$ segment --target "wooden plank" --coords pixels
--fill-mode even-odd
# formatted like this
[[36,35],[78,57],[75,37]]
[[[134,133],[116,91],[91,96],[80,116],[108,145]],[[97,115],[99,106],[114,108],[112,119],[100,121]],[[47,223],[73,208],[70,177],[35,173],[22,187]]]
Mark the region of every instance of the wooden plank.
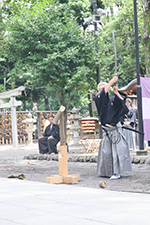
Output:
[[51,175],[51,176],[46,178],[46,182],[49,183],[63,183],[63,177],[61,176],[55,175]]
[[73,174],[69,176],[76,176],[79,182],[80,178],[80,174]]
[[63,176],[63,183],[78,183],[78,177],[77,176],[69,175],[67,176]]
[[65,145],[60,146],[58,147],[60,151],[58,154],[59,168],[59,176],[67,176],[68,174],[68,166],[67,151],[67,146]]
[[62,112],[60,118],[60,145],[62,145],[62,146],[66,145],[65,129],[65,119],[64,112]]

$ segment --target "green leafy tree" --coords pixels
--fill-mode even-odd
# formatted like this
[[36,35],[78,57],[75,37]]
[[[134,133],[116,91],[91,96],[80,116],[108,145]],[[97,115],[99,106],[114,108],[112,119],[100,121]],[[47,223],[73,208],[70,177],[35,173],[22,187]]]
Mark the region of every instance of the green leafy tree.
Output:
[[84,24],[84,18],[86,18],[90,16],[91,16],[91,8],[90,10],[91,2],[88,0],[69,0],[67,4],[67,8],[65,3],[64,8],[65,10],[67,15],[72,17],[72,15],[75,19],[78,25],[82,25],[83,28],[86,29],[87,25]]
[[[118,11],[109,16],[105,16],[103,19],[103,29],[101,32],[102,37],[105,42],[105,47],[103,53],[104,59],[100,67],[101,77],[103,74],[107,74],[106,80],[109,80],[112,75],[111,74],[115,72],[114,53],[113,41],[112,34],[112,30],[115,35],[117,55],[117,61],[119,80],[119,85],[122,86],[126,85],[126,84],[136,77],[136,66],[135,43],[134,22],[133,1],[129,0],[123,1],[115,1],[117,5]],[[138,10],[138,14],[139,36],[140,71],[143,76],[145,73],[145,58],[143,42],[142,35],[143,22],[143,18],[141,9],[141,5],[139,3]],[[104,5],[112,7],[112,3],[114,3],[114,1],[103,1]]]
[[5,62],[3,58],[2,57],[2,46],[3,34],[3,30],[4,26],[2,18],[2,1],[0,0],[0,92],[3,92],[4,90],[4,76],[6,68],[5,67]]
[[28,79],[34,86],[40,84],[40,86],[52,87],[56,93],[59,105],[64,105],[66,108],[66,114],[69,109],[71,98],[75,98],[73,91],[75,88],[77,92],[79,88],[82,90],[92,88],[95,86],[95,75],[97,64],[100,64],[100,57],[97,52],[96,46],[102,44],[99,40],[90,35],[85,34],[71,17],[68,17],[62,10],[61,6],[58,6],[50,4],[42,4],[38,3],[38,4],[29,9],[23,7],[20,14],[13,16],[13,18],[7,21],[6,26],[8,33],[5,37],[4,51],[5,55],[10,61],[14,63],[14,68],[10,73],[12,79],[19,79],[25,75],[23,74],[28,74]]
[[2,1],[0,0],[0,47],[1,49],[2,41],[2,34],[3,28],[2,15]]

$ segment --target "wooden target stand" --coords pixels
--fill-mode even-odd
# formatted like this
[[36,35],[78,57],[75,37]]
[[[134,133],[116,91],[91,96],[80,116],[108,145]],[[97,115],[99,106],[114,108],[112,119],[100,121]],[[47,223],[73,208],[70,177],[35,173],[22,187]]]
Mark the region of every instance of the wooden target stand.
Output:
[[58,123],[57,122],[60,117],[60,145],[58,149],[59,149],[58,157],[59,167],[59,175],[51,175],[51,176],[46,178],[46,182],[49,183],[54,183],[58,184],[63,183],[78,183],[79,179],[80,181],[80,176],[81,175],[77,174],[68,175],[68,162],[67,147],[65,139],[65,120],[64,113],[65,107],[63,106],[61,106],[54,119],[54,123]]

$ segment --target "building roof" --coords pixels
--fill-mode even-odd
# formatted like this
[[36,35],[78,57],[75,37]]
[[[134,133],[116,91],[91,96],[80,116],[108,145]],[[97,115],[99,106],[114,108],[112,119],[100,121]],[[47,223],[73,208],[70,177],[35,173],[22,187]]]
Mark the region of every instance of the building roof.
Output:
[[128,95],[134,95],[132,96],[136,95],[137,83],[137,79],[133,79],[135,80],[132,80],[129,84],[124,87],[123,87],[118,90]]

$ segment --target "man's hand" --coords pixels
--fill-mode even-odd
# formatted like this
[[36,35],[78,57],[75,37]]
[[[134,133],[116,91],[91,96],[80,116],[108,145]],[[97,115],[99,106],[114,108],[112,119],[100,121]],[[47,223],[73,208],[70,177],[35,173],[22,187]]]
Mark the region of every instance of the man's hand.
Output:
[[49,136],[48,139],[52,139],[53,137],[54,136]]
[[129,126],[131,122],[123,122],[125,126]]
[[111,86],[118,81],[118,75],[116,74],[109,82],[105,87],[105,93],[108,93]]
[[116,95],[118,91],[118,84],[115,84],[117,85],[113,87],[113,91]]
[[114,94],[116,95],[123,100],[122,97],[118,91],[118,84],[116,84],[113,88]]
[[40,136],[39,139],[43,138],[45,136]]
[[116,73],[112,79],[114,84],[115,83],[118,81],[118,75]]

